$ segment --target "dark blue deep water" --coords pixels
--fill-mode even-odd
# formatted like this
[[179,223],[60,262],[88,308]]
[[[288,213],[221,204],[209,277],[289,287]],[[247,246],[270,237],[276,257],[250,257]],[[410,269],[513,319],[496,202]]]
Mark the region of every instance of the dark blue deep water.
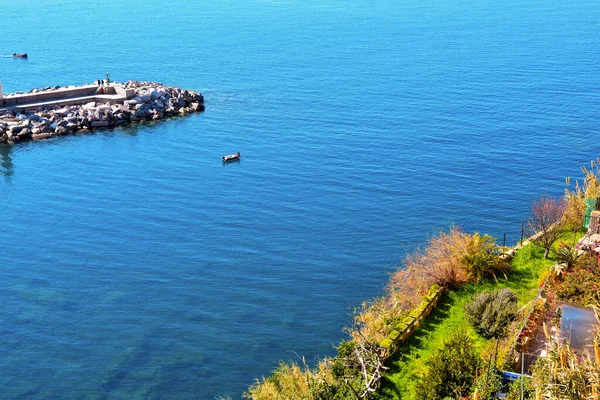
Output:
[[[269,373],[280,359],[332,355],[332,345],[342,340],[352,306],[381,293],[387,278],[409,250],[435,232],[455,224],[516,242],[531,201],[544,192],[561,195],[565,176],[580,177],[579,166],[599,156],[600,100],[600,7],[597,0],[466,1],[462,0],[280,0],[200,1],[167,3],[160,1],[23,0],[1,2],[0,53],[27,52],[30,60],[0,59],[0,78],[7,93],[38,87],[88,83],[108,72],[113,80],[153,80],[200,91],[206,96],[206,113],[154,124],[0,148],[0,398],[133,399],[239,397],[255,378]],[[240,162],[222,166],[219,156],[240,150]]]

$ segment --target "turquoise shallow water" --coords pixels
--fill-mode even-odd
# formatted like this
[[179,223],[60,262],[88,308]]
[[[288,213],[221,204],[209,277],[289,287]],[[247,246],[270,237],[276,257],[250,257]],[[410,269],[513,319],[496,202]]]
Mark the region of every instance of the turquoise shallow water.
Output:
[[[0,58],[0,76],[6,93],[51,85],[81,84],[102,78],[108,70],[113,80],[154,80],[204,92],[207,112],[157,124],[0,148],[1,251],[0,278],[0,398],[213,398],[222,394],[237,398],[255,378],[269,373],[279,359],[332,354],[332,344],[340,341],[352,307],[380,293],[388,275],[401,261],[405,252],[452,223],[516,242],[530,202],[543,192],[561,195],[565,176],[579,176],[579,166],[598,156],[599,30],[600,10],[594,1],[563,2],[411,1],[227,1],[166,4],[158,2],[29,1],[2,3],[0,53],[29,52],[29,61]],[[241,150],[241,162],[222,166],[219,156]]]

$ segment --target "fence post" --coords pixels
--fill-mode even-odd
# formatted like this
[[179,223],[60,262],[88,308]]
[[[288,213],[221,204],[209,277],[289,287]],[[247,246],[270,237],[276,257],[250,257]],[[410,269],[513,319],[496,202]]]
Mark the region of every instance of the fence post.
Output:
[[524,354],[522,351],[521,356],[522,361],[521,364],[521,400],[524,400]]
[[524,222],[522,222],[521,237],[521,238],[520,244],[522,245],[523,244],[524,232]]

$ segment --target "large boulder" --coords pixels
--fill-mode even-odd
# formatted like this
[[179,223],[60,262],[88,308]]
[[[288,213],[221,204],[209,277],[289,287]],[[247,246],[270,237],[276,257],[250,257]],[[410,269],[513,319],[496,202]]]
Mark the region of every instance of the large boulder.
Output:
[[190,104],[190,108],[191,108],[195,111],[204,111],[205,108],[204,105],[197,102],[194,102]]
[[67,108],[61,108],[63,109],[58,109],[54,111],[54,114],[57,116],[62,117],[66,117],[69,112],[69,109]]
[[36,140],[49,138],[53,136],[52,135],[51,133],[38,133],[36,134],[32,134],[32,139]]
[[19,138],[23,140],[26,140],[31,138],[32,132],[29,128],[24,128],[18,135]]
[[11,125],[9,131],[14,135],[16,135],[21,132],[21,130],[25,127],[21,125]]

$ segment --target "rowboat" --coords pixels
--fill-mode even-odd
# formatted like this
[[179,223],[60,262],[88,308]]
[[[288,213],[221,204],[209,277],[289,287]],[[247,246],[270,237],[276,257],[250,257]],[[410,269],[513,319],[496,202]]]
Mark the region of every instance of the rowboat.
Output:
[[223,162],[228,162],[238,160],[240,157],[240,152],[238,151],[237,153],[229,155],[226,155],[221,157]]
[[28,58],[28,57],[27,53],[17,54],[18,53],[13,53],[13,58]]

